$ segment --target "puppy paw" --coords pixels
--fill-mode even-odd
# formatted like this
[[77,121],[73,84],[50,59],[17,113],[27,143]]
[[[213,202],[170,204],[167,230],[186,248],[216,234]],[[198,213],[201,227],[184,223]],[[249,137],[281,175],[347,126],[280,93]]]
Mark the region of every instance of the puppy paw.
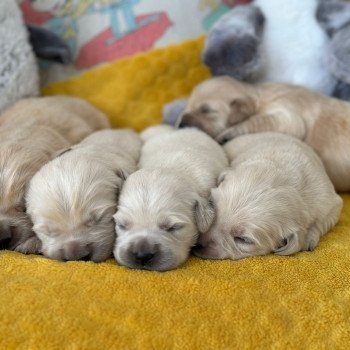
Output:
[[221,133],[215,138],[217,142],[221,145],[223,145],[234,138],[234,135],[230,134],[232,133],[230,132],[225,131]]
[[316,232],[314,230],[310,230],[308,233],[307,237],[306,237],[303,249],[305,251],[312,251],[318,246],[320,238],[320,235]]
[[41,241],[35,236],[34,236],[21,243],[14,248],[15,251],[25,254],[39,254],[41,251]]

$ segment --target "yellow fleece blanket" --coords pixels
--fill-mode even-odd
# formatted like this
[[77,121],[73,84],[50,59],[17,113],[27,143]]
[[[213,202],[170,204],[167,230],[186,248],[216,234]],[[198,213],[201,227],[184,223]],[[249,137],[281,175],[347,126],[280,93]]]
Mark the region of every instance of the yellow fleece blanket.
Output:
[[[239,261],[208,261],[192,258],[177,270],[164,273],[131,270],[119,266],[112,260],[105,263],[53,261],[40,256],[27,256],[12,252],[0,251],[0,349],[224,349],[349,349],[350,342],[350,196],[346,194],[344,208],[340,222],[334,230],[322,238],[320,244],[314,252],[305,252],[289,257],[272,256],[251,258]],[[155,51],[98,68],[82,76],[47,88],[45,94],[65,93],[84,97],[109,114],[114,126],[132,126],[138,130],[160,121],[162,104],[174,98],[186,95],[196,83],[208,76],[208,72],[200,63],[201,39],[178,46]]]

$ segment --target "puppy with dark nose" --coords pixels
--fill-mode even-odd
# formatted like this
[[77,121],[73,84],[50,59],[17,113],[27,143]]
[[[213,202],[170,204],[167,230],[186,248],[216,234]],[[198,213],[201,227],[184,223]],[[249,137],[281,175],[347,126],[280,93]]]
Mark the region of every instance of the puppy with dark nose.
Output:
[[0,118],[0,239],[2,247],[25,253],[38,253],[41,244],[32,231],[32,224],[27,214],[24,197],[30,180],[43,165],[51,160],[58,151],[80,141],[94,131],[106,128],[110,125],[105,115],[86,102],[77,98],[60,96],[24,99],[16,103],[2,114]]
[[224,146],[232,165],[220,175],[218,187],[211,190],[211,195],[216,214],[215,219],[209,230],[200,235],[198,245],[194,250],[195,255],[208,259],[240,259],[248,257],[273,253],[280,255],[289,255],[306,250],[313,250],[318,244],[321,236],[333,228],[338,221],[342,207],[342,199],[336,193],[332,184],[327,175],[320,159],[311,148],[304,143],[292,137],[277,133],[261,133],[263,134],[241,136]]
[[135,171],[141,147],[141,140],[137,134],[130,130],[105,130],[94,133],[75,146],[62,152],[59,156],[44,166],[33,178],[30,183],[27,198],[28,213],[33,221],[33,230],[42,243],[42,253],[50,258],[60,260],[72,260],[89,259],[96,262],[106,260],[111,255],[115,238],[113,215],[116,209],[118,195],[125,177]]
[[227,159],[222,149],[217,143],[204,133],[196,129],[176,130],[168,126],[158,126],[147,129],[141,136],[145,141],[142,151],[139,165],[140,169],[128,177],[123,187],[120,197],[117,211],[115,215],[117,237],[114,249],[114,256],[119,263],[130,268],[160,271],[165,271],[177,268],[188,258],[191,247],[196,243],[198,232],[206,232],[209,228],[214,216],[213,210],[208,197],[211,188],[215,186],[217,177],[222,170],[228,165]]

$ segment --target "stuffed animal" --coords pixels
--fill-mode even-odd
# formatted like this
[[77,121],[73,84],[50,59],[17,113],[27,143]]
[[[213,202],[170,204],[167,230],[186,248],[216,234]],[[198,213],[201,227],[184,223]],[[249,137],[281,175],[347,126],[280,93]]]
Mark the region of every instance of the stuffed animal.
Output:
[[334,91],[333,96],[346,100],[350,100],[350,2],[334,0],[319,0],[319,5],[317,11],[317,17],[318,21],[328,34],[331,39],[326,55],[326,60],[327,66],[331,73],[338,81]]
[[[350,3],[340,0],[290,0],[281,2],[280,0],[254,0],[249,4],[237,6],[218,20],[208,34],[202,56],[202,60],[209,68],[214,76],[221,75],[229,75],[237,79],[250,82],[278,81],[301,85],[327,95],[331,95],[350,101]],[[169,103],[164,110],[164,120],[170,124],[174,124],[177,118],[173,109],[173,103]],[[176,111],[179,111],[179,103],[175,103]]]
[[14,0],[1,0],[0,3],[0,112],[21,98],[28,96],[36,96],[39,92],[39,80],[38,69],[34,53],[28,41],[28,34],[22,19],[22,16],[17,4]]
[[26,27],[23,21],[21,12],[15,0],[0,0],[0,113],[19,99],[31,96],[35,96],[39,94],[39,76],[37,62],[35,53],[38,57],[63,63],[68,63],[71,59],[71,55],[68,47],[63,40],[53,33],[45,29],[29,25]]
[[278,0],[255,0],[251,4],[236,7],[220,19],[209,33],[203,53],[203,60],[209,67],[214,75],[228,74],[238,79],[255,82],[272,81],[281,81],[301,85],[328,95],[334,94],[337,82],[350,83],[350,4],[342,0],[290,0],[282,3]]

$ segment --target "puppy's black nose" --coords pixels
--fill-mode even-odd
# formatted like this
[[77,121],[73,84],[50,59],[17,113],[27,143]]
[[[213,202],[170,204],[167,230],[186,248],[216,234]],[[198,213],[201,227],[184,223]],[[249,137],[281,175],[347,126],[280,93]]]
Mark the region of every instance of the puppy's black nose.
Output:
[[144,266],[151,262],[152,259],[154,258],[155,254],[150,252],[144,251],[139,251],[134,254],[135,260],[137,263],[142,265],[143,266]]

